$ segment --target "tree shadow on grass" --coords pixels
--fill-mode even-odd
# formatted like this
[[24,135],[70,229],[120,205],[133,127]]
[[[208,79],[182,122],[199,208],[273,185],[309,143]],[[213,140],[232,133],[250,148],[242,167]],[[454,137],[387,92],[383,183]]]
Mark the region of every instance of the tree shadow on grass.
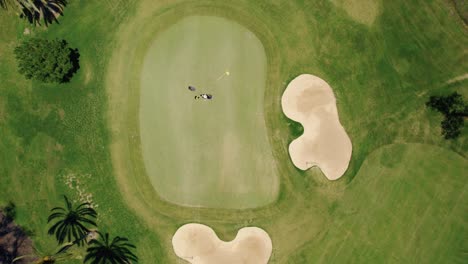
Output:
[[[33,252],[32,243],[31,239],[28,237],[33,235],[33,233],[15,224],[14,220],[16,216],[16,207],[11,201],[8,205],[3,208],[0,208],[0,263],[8,264],[13,263],[13,260],[18,257],[30,254]],[[15,264],[29,263],[33,260],[26,258],[20,260],[15,262]]]
[[78,49],[71,49],[70,47],[70,61],[72,64],[72,68],[66,73],[61,82],[64,83],[68,83],[74,75],[80,68],[79,61],[80,56],[79,51]]

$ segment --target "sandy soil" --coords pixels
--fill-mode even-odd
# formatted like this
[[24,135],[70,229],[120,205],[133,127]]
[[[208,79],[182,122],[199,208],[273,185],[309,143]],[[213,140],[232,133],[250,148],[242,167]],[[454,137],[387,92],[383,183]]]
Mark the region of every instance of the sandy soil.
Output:
[[[2,211],[0,211],[0,263],[10,263],[16,258],[22,256],[29,255],[33,253],[33,244],[31,240],[27,235],[25,231],[19,226],[14,223],[12,219],[4,215]],[[15,262],[17,264],[21,264],[32,263],[34,259],[30,257],[24,258]]]
[[177,230],[173,237],[172,242],[174,250],[177,256],[193,264],[237,264],[241,263],[246,264],[267,264],[272,251],[272,243],[268,234],[262,229],[255,227],[248,227],[240,229],[235,239],[229,242],[225,242],[219,239],[215,233],[209,226],[193,223],[184,225]]
[[381,0],[330,0],[338,7],[343,8],[350,17],[356,21],[370,26],[374,23],[377,17],[379,16],[380,12]]
[[468,73],[461,75],[449,80],[448,82],[447,80],[447,84],[452,84],[458,82],[463,81],[467,79],[468,79]]
[[302,124],[304,128],[304,133],[289,145],[289,151],[292,161],[296,167],[302,170],[306,170],[314,166],[318,166],[329,180],[335,180],[341,177],[345,172],[348,167],[352,151],[352,145],[348,136],[339,121],[335,97],[331,88],[325,81],[315,76],[307,74],[303,74],[294,79],[287,87],[282,97],[282,106],[284,114],[289,118]]

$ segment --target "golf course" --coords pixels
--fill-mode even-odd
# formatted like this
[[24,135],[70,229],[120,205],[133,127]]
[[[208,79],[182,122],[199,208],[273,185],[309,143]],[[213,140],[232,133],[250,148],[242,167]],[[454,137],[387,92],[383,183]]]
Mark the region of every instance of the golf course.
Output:
[[[458,112],[445,110],[444,115],[457,115],[462,127],[453,138],[447,138],[445,116],[429,107],[432,96],[448,96],[455,93],[466,101],[468,97],[468,31],[466,5],[461,1],[392,0],[104,0],[100,1],[68,0],[61,13],[54,11],[50,24],[33,25],[13,8],[0,8],[0,215],[8,216],[8,205],[14,204],[15,214],[10,221],[21,228],[34,246],[35,261],[18,263],[87,263],[94,241],[80,245],[84,238],[62,237],[71,244],[64,257],[45,262],[40,255],[56,256],[57,247],[64,244],[51,226],[59,205],[79,210],[81,203],[96,222],[85,233],[121,237],[138,260],[130,256],[126,261],[100,263],[259,263],[465,263],[468,258],[468,130],[464,126],[467,106]],[[23,73],[28,64],[20,63],[21,44],[41,39],[55,41],[56,47],[69,47],[70,59],[66,74],[55,82],[37,80],[39,74]],[[2,232],[0,227],[0,264],[7,237]],[[54,74],[45,73],[42,80],[53,80]]]

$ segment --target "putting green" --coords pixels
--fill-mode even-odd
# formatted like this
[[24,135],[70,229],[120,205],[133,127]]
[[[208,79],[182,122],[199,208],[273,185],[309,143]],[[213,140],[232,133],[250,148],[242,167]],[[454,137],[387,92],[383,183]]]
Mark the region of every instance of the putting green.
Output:
[[[273,202],[278,194],[279,184],[275,164],[269,144],[263,113],[263,101],[266,78],[266,56],[262,43],[254,34],[239,24],[219,17],[205,16],[192,16],[183,19],[159,34],[150,47],[144,60],[141,77],[140,108],[140,132],[143,157],[147,173],[155,189],[162,198],[170,202],[190,206],[233,208],[248,208],[261,206]],[[201,93],[213,94],[213,100],[194,99]],[[196,92],[189,91],[188,85],[196,87]]]

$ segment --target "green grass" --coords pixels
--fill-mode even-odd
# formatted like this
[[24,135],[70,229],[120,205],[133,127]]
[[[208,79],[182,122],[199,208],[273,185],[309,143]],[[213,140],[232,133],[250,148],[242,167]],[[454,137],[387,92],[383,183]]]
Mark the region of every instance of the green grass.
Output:
[[466,179],[458,177],[468,170],[468,164],[464,158],[452,152],[441,148],[418,144],[395,144],[380,148],[368,156],[355,179],[348,187],[341,198],[337,200],[332,214],[333,220],[325,231],[312,242],[308,243],[291,258],[291,263],[299,263],[301,259],[314,259],[318,263],[433,263],[452,263],[463,262],[468,244],[465,233],[468,227],[467,212],[468,185]]
[[[141,237],[146,228],[140,225],[136,217],[128,210],[120,197],[113,177],[108,151],[108,132],[104,121],[105,93],[102,80],[103,72],[102,66],[107,64],[106,51],[112,37],[112,32],[105,34],[106,28],[111,25],[117,26],[121,18],[111,17],[106,19],[90,16],[76,21],[72,18],[83,12],[91,14],[94,8],[101,8],[103,14],[111,8],[105,3],[92,6],[76,2],[67,7],[67,16],[60,20],[69,26],[54,25],[46,30],[39,28],[33,30],[33,36],[49,38],[64,38],[74,47],[79,49],[81,56],[80,61],[81,69],[68,85],[45,85],[27,81],[17,73],[13,52],[14,48],[23,37],[23,29],[30,26],[24,23],[12,14],[2,14],[0,18],[2,25],[0,47],[1,60],[0,77],[2,81],[0,87],[0,129],[2,137],[0,141],[0,156],[3,160],[0,164],[0,201],[14,201],[18,208],[18,222],[34,230],[35,234],[33,239],[40,250],[51,251],[57,247],[52,237],[47,236],[47,216],[50,208],[64,204],[61,195],[66,194],[75,199],[79,198],[77,191],[69,188],[64,184],[64,176],[69,174],[90,175],[93,180],[84,182],[85,193],[94,193],[93,202],[98,205],[100,229],[115,235],[126,236],[138,244],[140,239],[152,244],[159,244],[156,236]],[[85,84],[85,72],[92,72],[94,78]],[[158,253],[158,248],[153,247],[152,252]],[[143,243],[138,250],[144,250]],[[78,31],[69,31],[70,27]],[[98,189],[102,195],[96,195]],[[99,26],[98,21],[104,23]],[[135,225],[140,227],[134,230]]]
[[[466,80],[447,86],[446,81],[467,73],[468,63],[463,52],[468,41],[466,30],[450,4],[443,0],[381,1],[379,15],[371,26],[357,23],[345,12],[327,0],[301,1],[188,1],[76,1],[67,7],[59,25],[33,30],[33,35],[52,39],[64,38],[80,50],[80,70],[71,83],[63,85],[45,85],[24,80],[17,72],[12,49],[26,36],[22,34],[25,24],[12,15],[1,15],[0,46],[0,201],[12,200],[19,206],[18,222],[36,231],[35,244],[42,248],[56,247],[54,243],[45,233],[47,209],[62,203],[61,194],[68,194],[75,200],[78,194],[64,185],[64,175],[79,174],[86,192],[91,193],[100,213],[100,229],[128,237],[136,244],[141,263],[178,263],[170,244],[172,234],[183,223],[198,221],[211,226],[224,239],[232,239],[239,228],[249,225],[262,227],[272,236],[274,250],[271,263],[350,262],[370,263],[383,262],[425,262],[462,263],[467,247],[466,209],[457,199],[466,200],[466,156],[468,147],[466,134],[454,141],[443,141],[439,130],[440,116],[424,108],[424,103],[432,93],[442,94],[466,88]],[[139,138],[131,139],[132,135],[139,134],[138,115],[138,81],[111,78],[120,75],[140,76],[142,59],[155,35],[187,15],[210,15],[223,16],[238,22],[257,35],[265,48],[267,59],[267,81],[265,89],[264,110],[268,136],[280,177],[280,191],[276,203],[259,209],[236,210],[179,207],[162,201],[156,194],[144,171]],[[349,170],[339,182],[327,182],[317,168],[301,173],[288,160],[287,145],[302,130],[281,114],[280,97],[288,82],[301,73],[316,74],[331,84],[337,97],[340,120],[353,142],[353,155]]]
[[[142,153],[148,176],[159,195],[165,200],[182,205],[227,208],[242,208],[263,206],[276,200],[279,185],[273,157],[270,148],[263,116],[263,97],[266,78],[266,57],[261,42],[249,31],[235,22],[217,17],[194,16],[179,22],[158,35],[145,56],[141,74],[140,111],[140,130]],[[210,101],[193,98],[201,93],[213,94],[214,98]],[[198,90],[192,93],[186,88],[190,85],[195,86]]]

